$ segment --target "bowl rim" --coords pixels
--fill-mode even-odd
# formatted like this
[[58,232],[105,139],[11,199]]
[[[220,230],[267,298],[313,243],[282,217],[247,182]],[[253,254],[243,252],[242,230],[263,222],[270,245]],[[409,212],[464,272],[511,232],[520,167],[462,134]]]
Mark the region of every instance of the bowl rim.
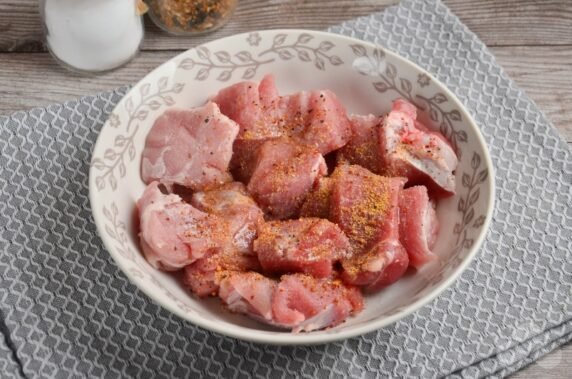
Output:
[[[392,324],[416,311],[431,302],[453,284],[473,260],[487,236],[494,212],[495,198],[495,175],[494,168],[487,145],[478,126],[469,112],[453,92],[443,83],[429,72],[410,60],[401,56],[387,48],[374,43],[335,33],[302,29],[268,29],[235,34],[207,42],[184,51],[169,59],[148,73],[134,85],[115,106],[114,110],[121,105],[123,100],[147,77],[161,70],[170,63],[202,45],[245,37],[251,33],[270,34],[284,33],[291,34],[299,34],[304,33],[341,40],[348,44],[357,43],[373,48],[380,48],[393,59],[410,66],[429,77],[446,95],[463,114],[464,119],[475,130],[476,142],[482,150],[485,166],[489,171],[488,190],[490,194],[487,205],[485,220],[482,228],[473,245],[469,250],[465,259],[454,269],[450,275],[425,296],[404,307],[400,311],[386,317],[371,321],[346,331],[340,330],[335,333],[327,334],[299,333],[301,334],[286,333],[279,335],[237,326],[230,327],[226,324],[197,315],[184,312],[173,304],[164,300],[145,287],[139,286],[138,281],[113,251],[114,247],[104,232],[105,228],[100,216],[96,216],[93,205],[98,203],[95,187],[93,167],[90,163],[89,178],[89,198],[93,217],[100,237],[106,249],[128,280],[132,283],[152,301],[184,320],[205,329],[225,336],[256,343],[274,345],[317,345],[346,339],[372,332]],[[101,136],[106,124],[106,122],[99,133],[90,158],[94,158],[93,152],[100,150],[98,145],[103,144]]]

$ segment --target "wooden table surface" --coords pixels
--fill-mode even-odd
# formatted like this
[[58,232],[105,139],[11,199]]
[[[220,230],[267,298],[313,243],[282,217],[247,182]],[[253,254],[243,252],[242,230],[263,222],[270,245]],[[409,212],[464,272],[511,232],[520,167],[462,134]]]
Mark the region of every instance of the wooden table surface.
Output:
[[[207,41],[249,30],[293,27],[319,30],[348,19],[382,10],[389,5],[396,4],[398,0],[240,0],[238,9],[229,24],[215,33],[202,37],[174,38],[161,32],[146,18],[146,36],[140,54],[127,65],[113,72],[95,76],[80,76],[69,72],[59,66],[44,49],[42,42],[42,33],[37,0],[0,0],[0,115],[67,100],[113,88],[123,84],[134,83],[155,67],[179,52]],[[572,0],[443,0],[457,16],[484,41],[508,73],[528,94],[548,116],[568,143],[572,145],[572,113],[568,109],[572,104]],[[568,344],[514,375],[514,378],[572,378],[572,345]]]

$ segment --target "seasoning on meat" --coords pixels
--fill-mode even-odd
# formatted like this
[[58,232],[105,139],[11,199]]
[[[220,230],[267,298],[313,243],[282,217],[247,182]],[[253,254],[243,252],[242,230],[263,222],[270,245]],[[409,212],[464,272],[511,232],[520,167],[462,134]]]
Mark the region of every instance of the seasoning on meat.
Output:
[[347,238],[337,225],[326,220],[317,218],[303,218],[298,220],[276,221],[267,222],[260,227],[258,238],[254,242],[254,250],[258,257],[264,271],[268,273],[293,273],[298,272],[310,274],[316,277],[330,277],[333,272],[333,264],[348,254],[350,246]]
[[330,177],[321,177],[314,189],[307,196],[300,211],[300,217],[314,217],[328,219],[330,218],[330,201],[333,183],[334,180]]
[[369,170],[374,173],[381,174],[383,169],[382,164],[382,152],[379,144],[378,129],[382,127],[383,118],[370,114],[368,115],[353,115],[350,117],[352,133],[352,137],[348,143],[337,151],[337,160],[338,164],[350,164],[359,165]]
[[343,272],[342,277],[347,283],[363,286],[372,291],[379,289],[396,281],[406,271],[408,264],[408,256],[399,240],[399,194],[405,182],[404,178],[388,178],[376,175],[359,166],[344,165],[337,168],[333,175],[335,179],[332,192],[331,209],[332,220],[338,224],[348,237],[352,246],[352,256],[342,261]]
[[197,296],[217,295],[220,281],[230,272],[259,271],[260,265],[256,256],[253,252],[253,242],[257,235],[259,226],[263,223],[263,213],[254,201],[248,194],[243,184],[236,182],[232,182],[210,191],[193,193],[191,204],[202,211],[215,215],[226,222],[228,226],[229,244],[219,249],[210,251],[207,255],[185,268],[184,282]]
[[255,168],[247,187],[249,192],[254,198],[262,209],[271,217],[277,219],[284,219],[297,215],[307,195],[319,178],[327,173],[327,166],[321,154],[312,147],[300,145],[286,138],[281,138],[265,142],[259,149]]

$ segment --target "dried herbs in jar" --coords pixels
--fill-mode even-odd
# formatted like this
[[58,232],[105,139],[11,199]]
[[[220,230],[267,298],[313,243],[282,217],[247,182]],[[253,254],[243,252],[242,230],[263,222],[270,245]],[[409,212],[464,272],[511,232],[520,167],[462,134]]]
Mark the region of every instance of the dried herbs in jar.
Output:
[[179,35],[196,34],[209,32],[218,29],[226,23],[235,10],[238,0],[148,0],[149,10],[149,14],[152,20],[161,28],[170,33]]

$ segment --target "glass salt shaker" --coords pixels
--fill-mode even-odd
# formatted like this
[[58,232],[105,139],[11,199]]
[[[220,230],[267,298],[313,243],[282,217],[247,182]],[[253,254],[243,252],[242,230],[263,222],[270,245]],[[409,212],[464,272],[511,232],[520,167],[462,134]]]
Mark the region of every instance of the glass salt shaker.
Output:
[[56,60],[66,67],[75,71],[93,73],[108,71],[125,64],[137,54],[144,35],[142,16],[146,8],[142,0],[40,0],[40,9],[44,27],[47,47]]
[[193,35],[202,34],[216,30],[226,24],[234,12],[239,0],[148,0],[150,18],[162,29],[174,35]]

